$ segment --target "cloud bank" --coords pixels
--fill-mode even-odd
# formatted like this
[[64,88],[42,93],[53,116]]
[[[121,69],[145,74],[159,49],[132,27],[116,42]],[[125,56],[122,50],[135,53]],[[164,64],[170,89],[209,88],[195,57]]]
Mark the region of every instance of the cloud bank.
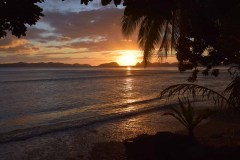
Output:
[[49,1],[42,5],[45,16],[38,22],[36,26],[28,27],[27,36],[20,39],[9,35],[5,38],[0,40],[0,63],[16,62],[20,61],[33,62],[41,62],[39,61],[47,62],[51,61],[53,62],[76,63],[88,63],[92,65],[96,65],[107,62],[114,61],[121,55],[116,51],[123,50],[138,50],[138,47],[136,43],[136,36],[131,37],[131,39],[126,39],[121,32],[121,18],[123,14],[123,9],[110,6],[111,7],[102,7],[97,3],[93,3],[89,6],[84,6],[79,4],[75,5],[76,1],[68,1],[60,3],[53,1]]

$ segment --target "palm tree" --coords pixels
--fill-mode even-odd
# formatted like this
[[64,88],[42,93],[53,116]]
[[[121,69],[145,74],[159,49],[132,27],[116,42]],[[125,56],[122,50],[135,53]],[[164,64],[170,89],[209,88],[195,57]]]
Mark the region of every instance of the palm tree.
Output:
[[150,57],[156,53],[156,46],[160,47],[159,48],[157,53],[161,53],[162,49],[166,49],[164,50],[167,51],[171,48],[173,48],[176,43],[177,38],[179,30],[177,23],[178,23],[178,17],[176,4],[174,1],[158,0],[143,0],[137,1],[126,0],[125,3],[126,6],[122,20],[122,31],[125,36],[128,36],[134,33],[134,32],[139,26],[138,38],[138,42],[140,47],[144,52],[144,61],[146,65]]
[[[207,99],[208,100],[212,99],[213,100],[215,105],[216,105],[221,108],[217,108],[219,109],[228,109],[230,108],[240,110],[240,77],[234,73],[232,82],[226,87],[226,89],[221,93],[219,93],[206,87],[195,84],[178,84],[170,86],[163,90],[160,95],[160,98],[167,96],[167,98],[172,98],[176,96],[178,97],[180,106],[180,110],[176,109],[177,108],[172,108],[173,112],[169,112],[162,114],[165,115],[169,115],[175,118],[182,124],[186,127],[191,137],[194,137],[194,133],[193,131],[196,126],[201,123],[201,121],[207,118],[213,114],[218,110],[203,109],[198,113],[195,112],[188,98],[191,96],[194,98],[201,96],[203,100]],[[186,107],[179,97],[186,98],[188,103]]]
[[[219,65],[221,63],[234,63],[240,65],[240,40],[240,34],[238,29],[240,26],[240,21],[238,17],[240,16],[240,1],[234,0],[229,0],[227,3],[214,0],[209,1],[189,0],[125,0],[124,3],[126,7],[122,21],[122,31],[125,36],[133,34],[139,27],[138,36],[139,47],[144,51],[144,61],[146,65],[150,57],[156,53],[161,56],[162,54],[161,50],[165,49],[165,55],[167,55],[167,51],[174,49],[177,51],[176,55],[179,62],[179,67],[180,71],[184,71],[188,69],[194,69],[195,72],[199,64],[206,66],[208,72],[213,66]],[[196,79],[192,78],[193,82]],[[206,50],[208,54],[206,57]]]

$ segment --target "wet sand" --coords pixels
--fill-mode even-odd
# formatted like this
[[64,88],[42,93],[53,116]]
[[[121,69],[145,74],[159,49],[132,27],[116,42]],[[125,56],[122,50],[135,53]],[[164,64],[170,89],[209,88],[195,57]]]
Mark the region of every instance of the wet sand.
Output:
[[[125,150],[124,146],[122,142],[126,139],[137,137],[138,135],[145,134],[153,135],[159,132],[168,131],[176,133],[186,134],[184,127],[171,117],[163,116],[164,110],[155,112],[139,115],[105,123],[91,125],[91,126],[48,134],[24,140],[0,144],[0,159],[3,160],[29,160],[44,160],[49,160],[58,159],[58,160],[75,159],[126,159]],[[197,138],[201,143],[212,146],[235,146],[240,145],[240,124],[239,126],[240,119],[238,115],[230,115],[219,114],[206,121],[198,127],[196,128],[195,133]]]
[[183,127],[179,125],[177,121],[176,121],[170,117],[162,116],[165,111],[154,111],[152,112],[146,113],[112,121],[101,123],[79,128],[47,134],[30,138],[29,139],[16,141],[5,143],[0,144],[0,159],[3,160],[16,160],[29,159],[33,160],[37,159],[46,160],[59,159],[57,160],[74,159],[88,159],[90,155],[89,154],[94,146],[95,145],[104,142],[116,141],[121,142],[126,139],[135,137],[140,134],[154,134],[159,131],[175,131],[183,129]]

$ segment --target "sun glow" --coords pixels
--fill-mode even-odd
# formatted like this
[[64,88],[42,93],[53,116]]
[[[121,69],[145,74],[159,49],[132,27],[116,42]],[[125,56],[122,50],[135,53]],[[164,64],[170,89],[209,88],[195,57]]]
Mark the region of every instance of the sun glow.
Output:
[[138,61],[138,54],[137,54],[133,51],[125,51],[121,53],[121,55],[117,60],[118,64],[122,66],[132,66],[136,65],[136,64]]

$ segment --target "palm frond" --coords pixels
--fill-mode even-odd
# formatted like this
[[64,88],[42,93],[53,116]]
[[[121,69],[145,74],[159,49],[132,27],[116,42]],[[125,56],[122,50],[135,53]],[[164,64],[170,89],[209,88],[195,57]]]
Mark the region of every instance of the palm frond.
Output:
[[236,65],[229,67],[228,71],[230,75],[232,78],[233,79],[239,75],[240,70],[240,66]]
[[[159,57],[161,57],[161,52],[157,52],[156,47],[160,50],[165,49],[165,51],[171,50],[169,48],[175,45],[170,43],[177,42],[176,38],[176,34],[177,28],[176,30],[177,23],[175,15],[175,3],[170,3],[167,1],[140,1],[134,5],[130,3],[126,6],[122,20],[122,31],[123,35],[127,37],[133,34],[133,32],[139,28],[138,33],[138,41],[139,47],[143,50],[144,54],[143,59],[145,66],[154,52],[158,53]],[[156,5],[160,5],[161,3],[160,8],[156,8]],[[173,40],[170,39],[173,38]]]
[[240,109],[240,77],[236,76],[226,88],[223,93],[224,95],[228,96],[228,99],[229,103],[230,103],[235,107],[239,109]]
[[173,112],[169,112],[162,114],[164,115],[168,115],[173,117],[178,120],[181,124],[185,126],[189,133],[189,135],[193,136],[194,135],[193,132],[194,128],[199,125],[202,121],[203,120],[209,117],[213,114],[216,113],[216,110],[204,109],[197,112],[195,112],[194,107],[193,108],[188,98],[186,98],[187,102],[187,107],[185,104],[180,98],[178,98],[179,102],[180,109],[177,109],[173,107],[171,108]]
[[166,88],[160,94],[160,98],[164,97],[162,96],[167,96],[168,99],[176,96],[187,97],[191,96],[194,98],[196,98],[196,96],[199,96],[208,100],[212,99],[216,105],[223,107],[225,105],[223,104],[231,105],[231,104],[227,98],[215,91],[210,89],[209,88],[194,84],[177,84]]
[[170,32],[171,32],[170,29],[169,22],[167,21],[165,25],[165,28],[161,43],[159,49],[159,50],[158,52],[161,58],[163,56],[163,54],[160,54],[163,49],[165,50],[165,56],[167,56],[167,53],[169,48],[169,44],[170,42],[168,37]]
[[127,37],[133,34],[133,33],[136,29],[138,26],[142,21],[144,17],[140,15],[136,14],[132,14],[130,15],[125,15],[122,17],[122,21],[121,23],[122,27],[122,31],[123,35]]
[[154,51],[155,50],[155,46],[158,45],[159,42],[162,38],[162,29],[164,24],[164,20],[160,18],[158,20],[147,17],[145,17],[141,24],[139,31],[138,40],[139,45],[144,51],[144,60],[145,64],[148,62],[149,58]]
[[177,39],[178,39],[180,34],[179,34],[178,30],[179,32],[179,26],[176,24],[179,24],[178,16],[177,11],[173,11],[172,15],[173,13],[171,27],[171,54],[174,47],[175,47],[177,43]]

